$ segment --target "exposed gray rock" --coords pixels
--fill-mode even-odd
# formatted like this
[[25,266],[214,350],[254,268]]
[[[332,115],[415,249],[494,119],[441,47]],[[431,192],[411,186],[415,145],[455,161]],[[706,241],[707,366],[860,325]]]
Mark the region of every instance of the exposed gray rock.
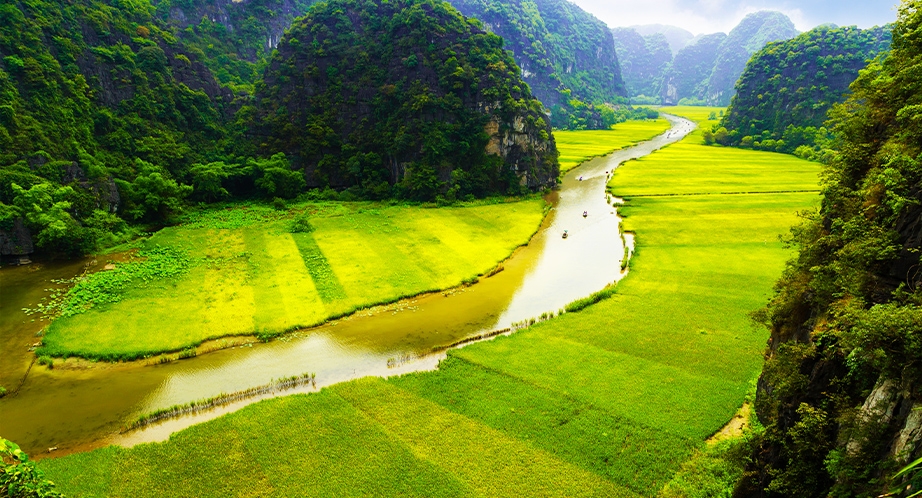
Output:
[[30,254],[34,252],[34,246],[31,235],[22,218],[17,218],[14,222],[12,229],[8,231],[0,229],[0,256],[18,256]]

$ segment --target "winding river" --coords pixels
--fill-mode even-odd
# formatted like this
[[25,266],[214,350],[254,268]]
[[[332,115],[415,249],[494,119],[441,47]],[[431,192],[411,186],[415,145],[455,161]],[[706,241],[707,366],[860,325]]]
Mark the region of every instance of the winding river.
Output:
[[[32,364],[34,355],[29,350],[41,325],[19,310],[42,297],[51,279],[68,278],[83,270],[85,262],[2,269],[0,292],[0,345],[3,349],[0,384],[17,393],[0,399],[0,433],[36,457],[48,456],[51,447],[55,456],[111,444],[129,445],[166,439],[170,433],[268,397],[313,391],[321,387],[368,375],[387,376],[436,368],[447,347],[512,328],[518,323],[563,308],[567,303],[597,291],[623,276],[621,269],[625,241],[631,246],[630,233],[622,237],[619,217],[605,190],[609,176],[619,164],[648,154],[687,135],[696,125],[685,119],[667,115],[673,128],[646,142],[586,162],[565,175],[560,189],[550,195],[554,206],[529,244],[518,249],[503,265],[503,270],[468,287],[422,296],[360,312],[352,316],[272,341],[219,350],[192,358],[157,365],[135,362],[120,364],[95,364],[70,359],[52,369]],[[137,416],[175,405],[264,386],[278,379],[314,372],[316,381],[284,390],[272,390],[214,408],[161,421],[136,430],[122,431]]]

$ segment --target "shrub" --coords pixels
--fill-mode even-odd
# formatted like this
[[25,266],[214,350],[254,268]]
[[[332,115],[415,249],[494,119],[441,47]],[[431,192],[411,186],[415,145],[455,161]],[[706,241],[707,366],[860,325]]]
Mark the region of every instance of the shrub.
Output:
[[54,489],[56,484],[44,478],[44,474],[36,468],[34,462],[30,461],[27,455],[13,442],[0,438],[0,495],[12,497],[35,498],[53,498],[64,496]]
[[297,217],[292,220],[289,226],[289,231],[292,233],[311,233],[314,229],[309,220],[309,214],[303,213]]

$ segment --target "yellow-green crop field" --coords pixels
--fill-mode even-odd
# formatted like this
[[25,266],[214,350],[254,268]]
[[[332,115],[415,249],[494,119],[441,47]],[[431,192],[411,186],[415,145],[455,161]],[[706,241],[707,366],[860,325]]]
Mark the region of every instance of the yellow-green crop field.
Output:
[[[702,146],[698,132],[678,144],[623,166],[613,177],[611,190],[626,198],[626,228],[636,231],[637,251],[629,274],[611,298],[507,336],[450,351],[438,370],[388,379],[365,379],[329,387],[316,394],[290,396],[264,401],[173,435],[168,442],[140,445],[130,449],[114,447],[39,462],[41,468],[70,496],[356,496],[360,495],[467,496],[656,496],[690,457],[735,414],[761,367],[767,331],[748,320],[747,313],[765,303],[789,253],[777,239],[797,220],[795,212],[815,206],[817,193],[776,191],[816,189],[818,165],[784,155]],[[675,183],[664,182],[667,167],[674,171]]]
[[560,171],[564,173],[591,158],[608,154],[614,151],[654,137],[668,130],[670,126],[667,120],[661,118],[653,120],[646,120],[628,121],[616,124],[611,130],[554,131],[554,136],[559,153]]
[[[114,359],[178,350],[215,337],[250,334],[273,335],[301,327],[312,326],[363,307],[429,291],[452,287],[492,269],[518,246],[527,243],[543,218],[545,200],[531,199],[526,201],[440,208],[382,205],[370,203],[313,203],[295,206],[288,212],[257,205],[205,211],[190,217],[184,224],[162,230],[140,244],[140,254],[149,256],[91,277],[99,280],[94,293],[117,296],[113,303],[92,294],[87,298],[95,304],[85,311],[53,320],[45,336],[45,354]],[[307,213],[313,232],[290,232],[293,220]],[[112,281],[131,280],[114,290]],[[144,272],[150,266],[153,276]]]
[[[669,107],[660,107],[656,109],[666,113],[684,117],[698,123],[701,128],[708,127],[718,123],[726,109],[722,107],[696,106],[673,106]],[[713,112],[714,119],[709,119]]]

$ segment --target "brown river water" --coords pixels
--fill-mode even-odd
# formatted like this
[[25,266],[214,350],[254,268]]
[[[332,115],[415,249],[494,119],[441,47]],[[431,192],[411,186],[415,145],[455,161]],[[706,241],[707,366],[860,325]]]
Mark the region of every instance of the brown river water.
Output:
[[[51,369],[33,363],[34,355],[28,348],[41,339],[35,334],[46,325],[36,315],[28,316],[20,309],[33,306],[55,286],[50,280],[73,277],[86,269],[98,269],[90,260],[58,263],[50,262],[0,269],[0,384],[13,393],[0,400],[0,433],[35,457],[55,456],[112,444],[128,446],[142,442],[165,440],[171,433],[268,397],[312,391],[332,384],[366,376],[388,376],[436,368],[447,347],[477,336],[508,329],[518,322],[562,309],[566,304],[597,291],[620,279],[625,238],[630,246],[630,233],[623,239],[618,227],[620,220],[604,189],[611,172],[622,162],[642,156],[682,138],[695,127],[689,120],[668,116],[673,128],[649,141],[586,162],[565,175],[560,189],[549,196],[554,206],[529,244],[518,249],[503,265],[503,270],[470,286],[408,299],[392,305],[370,309],[316,328],[293,333],[278,340],[219,350],[187,359],[156,365],[139,362],[111,364],[69,360]],[[218,407],[157,422],[139,429],[124,432],[124,427],[140,415],[168,407],[271,384],[274,380],[314,372],[315,382],[284,390],[273,390]]]

